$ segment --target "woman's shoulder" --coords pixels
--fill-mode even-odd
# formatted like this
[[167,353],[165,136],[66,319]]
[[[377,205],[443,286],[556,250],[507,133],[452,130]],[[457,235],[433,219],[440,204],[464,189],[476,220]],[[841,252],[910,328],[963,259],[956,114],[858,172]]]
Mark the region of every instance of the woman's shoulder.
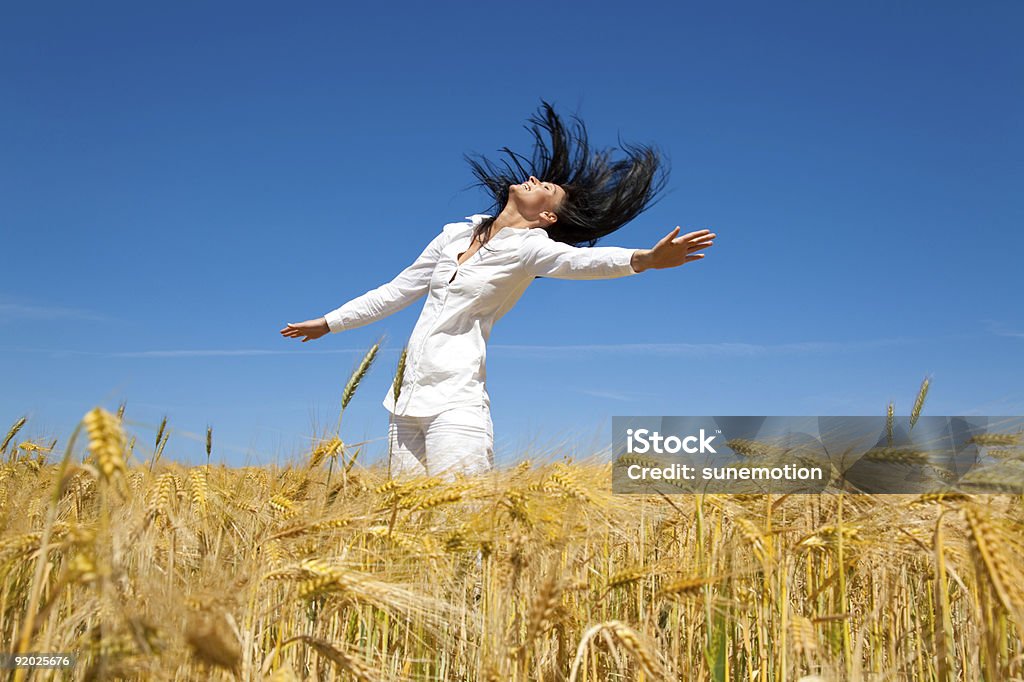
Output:
[[466,216],[464,220],[447,223],[442,227],[442,232],[451,236],[455,235],[470,228],[474,228],[484,220],[492,216],[484,214],[474,214],[470,216]]
[[538,227],[534,227],[525,230],[521,241],[521,245],[529,245],[533,246],[554,241],[545,229]]

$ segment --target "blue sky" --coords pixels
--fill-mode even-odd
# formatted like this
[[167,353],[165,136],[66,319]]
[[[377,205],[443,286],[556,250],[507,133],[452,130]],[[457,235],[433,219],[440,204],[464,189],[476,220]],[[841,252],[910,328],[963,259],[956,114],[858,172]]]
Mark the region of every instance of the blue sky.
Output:
[[492,332],[487,371],[499,464],[533,451],[586,454],[609,444],[612,415],[880,415],[890,399],[907,415],[922,378],[933,378],[925,415],[1024,415],[1024,345],[1020,277],[1024,134],[1019,39],[1024,11],[1019,3],[617,3],[117,3],[8,3],[0,12],[0,264],[0,430],[28,415],[23,437],[65,440],[88,409],[127,402],[126,420],[145,454],[163,414],[173,431],[165,456],[201,462],[206,425],[214,426],[214,458],[235,464],[283,461],[335,423],[342,386],[365,351],[383,336],[383,351],[344,416],[342,438],[366,443],[367,460],[384,453],[388,414],[380,403],[423,302],[370,326],[304,344],[278,335],[285,323],[314,318],[389,280],[414,259],[442,225],[489,208],[462,156],[476,151],[498,161],[503,145],[528,155],[532,138],[523,126],[543,98],[585,120],[593,144],[656,143],[672,162],[668,194],[654,207],[601,244],[648,248],[675,226],[719,234],[705,261],[605,282],[538,280]]

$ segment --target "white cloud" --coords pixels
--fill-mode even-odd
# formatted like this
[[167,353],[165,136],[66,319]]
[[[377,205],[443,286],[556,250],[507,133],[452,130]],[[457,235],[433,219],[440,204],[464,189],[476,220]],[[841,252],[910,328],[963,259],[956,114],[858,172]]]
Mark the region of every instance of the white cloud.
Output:
[[63,320],[68,319],[94,321],[108,321],[114,318],[87,310],[55,306],[28,305],[19,303],[0,302],[0,322],[21,319],[44,320]]
[[19,347],[0,347],[0,351],[9,352],[44,353],[55,357],[77,355],[99,357],[154,358],[232,357],[275,355],[336,354],[366,354],[366,348],[348,349],[309,350],[302,349],[280,350],[258,349],[174,349],[139,351],[92,351]]
[[842,342],[819,342],[813,341],[776,344],[757,344],[733,342],[701,343],[635,343],[613,344],[557,345],[511,345],[491,344],[490,348],[535,354],[542,353],[579,352],[614,353],[637,355],[707,356],[738,356],[749,357],[774,354],[821,352],[845,352],[875,347],[914,343],[914,339],[897,338]]
[[981,321],[993,335],[1018,338],[1024,338],[1024,332],[1006,329],[1003,322],[995,320],[985,320]]
[[[800,342],[776,344],[757,344],[728,342],[687,344],[683,343],[650,343],[555,345],[489,344],[489,349],[528,355],[534,358],[550,355],[589,353],[612,353],[629,355],[754,357],[766,355],[808,353],[839,353],[871,348],[921,342],[916,339],[897,338],[842,342]],[[303,348],[261,349],[171,349],[136,351],[83,351],[79,350],[5,347],[0,349],[6,352],[37,352],[41,353],[114,357],[155,358],[232,357],[309,354],[365,354],[367,348],[337,349],[307,349]],[[399,353],[401,348],[390,348],[387,352]]]
[[587,388],[572,388],[577,392],[601,398],[623,401],[635,401],[644,396],[654,395],[649,393],[635,393],[616,391],[591,389]]

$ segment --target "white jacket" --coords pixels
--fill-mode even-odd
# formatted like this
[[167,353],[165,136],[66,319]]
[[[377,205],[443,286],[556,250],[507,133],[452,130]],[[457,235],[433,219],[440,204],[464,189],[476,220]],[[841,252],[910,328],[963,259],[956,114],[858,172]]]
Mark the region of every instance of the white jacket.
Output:
[[412,264],[391,281],[352,300],[324,316],[332,333],[360,327],[395,313],[426,295],[427,299],[410,337],[403,380],[397,406],[393,398],[394,381],[382,404],[395,415],[433,416],[451,407],[491,404],[486,389],[486,347],[493,325],[516,303],[536,276],[566,279],[608,279],[637,274],[630,264],[635,249],[611,246],[576,247],[551,239],[543,228],[503,227],[460,267],[457,256],[470,248],[473,229],[489,215],[475,213],[464,222],[448,223]]

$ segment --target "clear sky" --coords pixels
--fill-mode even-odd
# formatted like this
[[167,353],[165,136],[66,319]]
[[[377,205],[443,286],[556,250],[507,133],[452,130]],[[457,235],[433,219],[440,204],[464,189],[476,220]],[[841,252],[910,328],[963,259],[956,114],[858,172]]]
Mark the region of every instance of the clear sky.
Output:
[[1024,415],[1024,323],[1020,279],[1024,216],[1024,57],[1020,48],[1024,6],[1016,2],[696,3],[642,2],[240,3],[5,3],[0,15],[0,430],[28,415],[21,437],[65,440],[89,408],[127,403],[126,417],[144,455],[164,414],[173,430],[165,457],[201,462],[206,425],[214,426],[214,458],[234,464],[271,462],[294,455],[336,421],[341,389],[355,364],[378,337],[384,348],[344,416],[342,438],[365,445],[368,461],[385,452],[388,415],[381,402],[423,301],[372,325],[305,344],[278,335],[284,324],[314,318],[393,278],[445,224],[490,209],[462,156],[476,151],[498,162],[503,145],[529,156],[532,138],[523,125],[544,99],[586,121],[593,144],[656,143],[672,162],[668,192],[657,205],[600,244],[648,248],[678,224],[686,231],[710,228],[719,235],[704,261],[607,281],[537,280],[492,333],[487,372],[499,465],[535,449],[585,454],[609,445],[612,415],[881,415],[891,399],[905,415],[924,376],[933,378],[925,415]]

